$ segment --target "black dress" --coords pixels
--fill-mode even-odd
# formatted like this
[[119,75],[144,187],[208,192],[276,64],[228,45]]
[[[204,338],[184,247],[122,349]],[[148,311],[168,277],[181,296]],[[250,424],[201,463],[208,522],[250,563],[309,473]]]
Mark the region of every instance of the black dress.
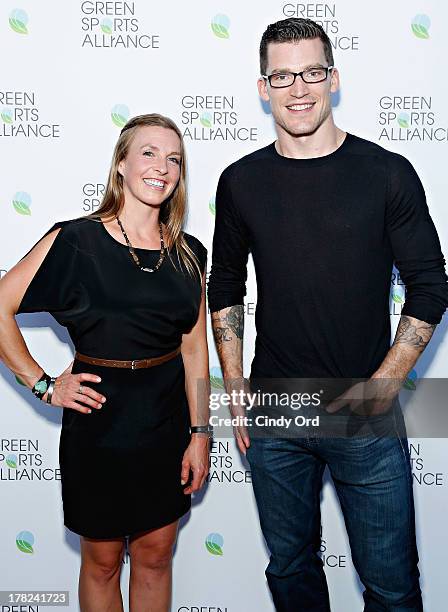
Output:
[[[183,360],[180,354],[162,365],[134,370],[92,365],[75,359],[71,373],[89,372],[101,376],[101,383],[84,383],[106,396],[103,408],[86,414],[64,407],[59,449],[64,523],[71,531],[90,538],[115,538],[167,525],[188,511],[191,504],[190,496],[184,494],[181,482],[181,460],[190,440],[188,403],[186,398]],[[199,278],[190,276],[176,256],[167,257],[156,273],[143,272],[135,265],[126,246],[115,240],[100,221],[80,218],[56,223],[45,235],[62,226],[42,264],[25,292],[17,313],[49,311],[59,323],[67,328],[76,350],[86,355],[108,359],[130,360],[158,356],[172,351],[180,345],[182,334],[188,332],[197,320],[201,297],[201,284]],[[184,232],[187,242],[198,258],[202,273],[205,268],[207,251],[200,241]],[[142,265],[154,266],[161,251],[136,248]]]

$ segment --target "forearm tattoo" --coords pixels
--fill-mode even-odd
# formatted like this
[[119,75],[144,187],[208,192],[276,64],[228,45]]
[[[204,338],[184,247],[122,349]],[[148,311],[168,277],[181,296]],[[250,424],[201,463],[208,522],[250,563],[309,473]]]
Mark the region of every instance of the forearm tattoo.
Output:
[[224,342],[232,340],[228,333],[228,329],[224,327],[213,326],[213,330],[215,339],[217,344],[220,344]]
[[237,305],[230,308],[226,316],[228,326],[234,333],[239,339],[243,339],[244,325],[244,313],[242,305]]
[[431,338],[437,324],[429,324],[423,321],[419,321],[418,319],[412,319],[402,314],[397,330],[394,342],[394,344],[405,344],[422,352]]
[[231,331],[238,339],[243,340],[244,324],[244,316],[243,305],[237,305],[229,308],[225,314],[220,315],[221,310],[212,314],[212,323],[215,340],[217,345],[232,340],[232,336]]

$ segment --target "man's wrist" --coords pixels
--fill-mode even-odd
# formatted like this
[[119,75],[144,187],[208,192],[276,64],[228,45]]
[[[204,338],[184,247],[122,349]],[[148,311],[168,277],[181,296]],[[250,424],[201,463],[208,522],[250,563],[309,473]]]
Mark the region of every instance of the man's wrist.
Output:
[[243,379],[243,372],[239,370],[229,370],[223,369],[225,370],[222,370],[224,382],[229,381],[229,382],[233,380],[237,381]]
[[371,380],[376,382],[371,383],[376,386],[377,394],[384,395],[390,397],[398,395],[406,379],[406,374],[403,379],[403,375],[398,376],[395,374],[387,373],[376,372],[371,376]]
[[371,377],[372,380],[379,379],[386,380],[395,381],[397,385],[404,383],[407,377],[408,373],[407,371],[404,375],[401,371],[400,373],[395,372],[377,370]]

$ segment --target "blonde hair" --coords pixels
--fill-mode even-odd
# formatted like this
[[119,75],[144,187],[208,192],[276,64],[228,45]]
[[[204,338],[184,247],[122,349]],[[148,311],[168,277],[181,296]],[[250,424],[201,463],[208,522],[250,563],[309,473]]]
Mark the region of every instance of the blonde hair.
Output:
[[168,236],[166,246],[170,255],[174,250],[191,276],[197,272],[200,280],[201,274],[199,263],[195,254],[188,245],[182,231],[187,212],[186,159],[185,149],[182,135],[176,124],[170,118],[154,113],[134,117],[128,121],[121,131],[117,142],[115,146],[105,192],[99,207],[95,212],[85,217],[97,220],[114,218],[120,214],[124,204],[123,178],[118,169],[120,162],[127,156],[131,142],[140,127],[153,126],[163,127],[174,131],[178,136],[180,140],[181,165],[179,182],[170,197],[161,205],[159,219],[165,225]]

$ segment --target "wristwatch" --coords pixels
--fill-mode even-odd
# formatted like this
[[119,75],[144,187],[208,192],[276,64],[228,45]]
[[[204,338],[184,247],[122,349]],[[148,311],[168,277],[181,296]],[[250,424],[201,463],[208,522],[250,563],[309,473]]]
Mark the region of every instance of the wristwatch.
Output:
[[212,438],[213,434],[213,427],[209,425],[202,425],[200,426],[191,426],[190,429],[190,434],[199,433],[208,434],[208,437]]

